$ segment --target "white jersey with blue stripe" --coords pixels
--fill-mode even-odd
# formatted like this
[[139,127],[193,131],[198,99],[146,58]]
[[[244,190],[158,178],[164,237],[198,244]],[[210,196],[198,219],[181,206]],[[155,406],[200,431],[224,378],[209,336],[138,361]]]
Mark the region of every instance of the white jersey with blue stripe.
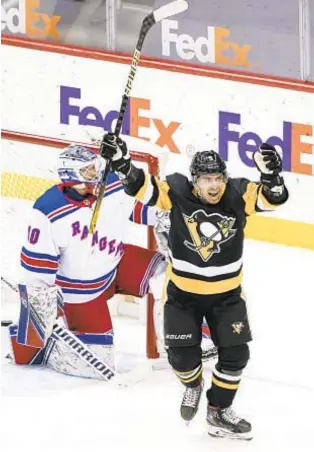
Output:
[[98,219],[96,231],[92,236],[88,231],[94,207],[94,199],[85,199],[81,201],[75,201],[67,197],[63,190],[63,185],[56,185],[46,191],[35,203],[33,207],[26,239],[21,254],[21,284],[50,287],[56,283],[61,287],[65,302],[72,303],[86,302],[98,296],[109,287],[115,277],[117,267],[124,251],[123,244],[126,238],[130,224],[128,220],[143,224],[155,224],[155,208],[148,208],[125,194],[121,183],[116,175],[111,173],[107,181],[105,196]]

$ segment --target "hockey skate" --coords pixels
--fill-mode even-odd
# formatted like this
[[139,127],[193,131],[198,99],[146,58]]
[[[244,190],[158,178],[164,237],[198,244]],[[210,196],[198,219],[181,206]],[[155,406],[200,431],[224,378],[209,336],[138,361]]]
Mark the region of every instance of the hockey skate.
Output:
[[181,405],[180,411],[182,419],[183,419],[188,423],[193,419],[196,414],[198,410],[200,400],[203,389],[204,384],[204,380],[202,379],[199,385],[195,387],[186,387]]
[[251,424],[245,420],[237,416],[234,412],[231,407],[223,409],[212,407],[208,405],[207,412],[207,416],[206,420],[208,425],[208,435],[215,437],[222,437],[231,439],[250,440],[252,439]]

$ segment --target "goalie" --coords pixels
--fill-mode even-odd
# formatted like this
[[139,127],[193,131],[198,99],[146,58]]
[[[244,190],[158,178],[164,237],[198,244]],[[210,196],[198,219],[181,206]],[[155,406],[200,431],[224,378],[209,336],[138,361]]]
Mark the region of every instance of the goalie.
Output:
[[44,364],[57,371],[72,375],[110,380],[115,373],[113,355],[113,328],[107,302],[116,292],[141,297],[148,293],[151,280],[164,273],[166,262],[161,253],[124,243],[126,236],[130,214],[134,210],[145,209],[145,222],[152,223],[155,218],[155,208],[149,208],[139,203],[134,205],[134,200],[126,195],[117,175],[110,173],[107,179],[105,203],[103,203],[95,233],[90,235],[88,230],[104,167],[104,160],[87,148],[72,144],[60,153],[58,173],[62,184],[53,186],[37,199],[32,209],[27,237],[21,252],[21,283],[19,289],[21,306],[18,324],[9,328],[15,364]]

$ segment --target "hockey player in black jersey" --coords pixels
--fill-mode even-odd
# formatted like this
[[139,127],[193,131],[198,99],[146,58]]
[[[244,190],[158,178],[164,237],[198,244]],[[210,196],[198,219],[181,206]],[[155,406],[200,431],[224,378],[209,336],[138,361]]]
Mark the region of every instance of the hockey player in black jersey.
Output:
[[109,133],[104,137],[100,154],[110,162],[111,170],[119,173],[127,194],[158,208],[170,211],[171,226],[169,235],[171,259],[167,272],[169,279],[167,290],[167,299],[164,309],[164,330],[169,362],[177,376],[186,388],[181,405],[181,417],[188,422],[196,415],[203,387],[201,352],[201,325],[204,316],[212,333],[212,340],[218,348],[219,359],[213,371],[211,386],[207,391],[207,415],[208,433],[213,436],[225,436],[238,439],[252,439],[251,424],[234,413],[232,404],[241,380],[241,375],[249,359],[248,342],[252,340],[245,302],[241,291],[244,230],[247,215],[273,210],[288,200],[288,192],[280,173],[282,169],[282,160],[274,147],[265,143],[253,154],[256,166],[260,173],[260,182],[253,182],[247,179],[228,177],[225,163],[215,151],[196,152],[190,165],[191,179],[177,173],[169,175],[164,181],[146,174],[131,163],[126,143]]

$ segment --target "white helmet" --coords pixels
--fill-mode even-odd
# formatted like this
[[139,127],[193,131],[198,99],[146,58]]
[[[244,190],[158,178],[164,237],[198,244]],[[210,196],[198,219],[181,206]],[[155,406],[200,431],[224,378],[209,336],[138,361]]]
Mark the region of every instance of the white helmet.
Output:
[[[105,168],[105,161],[99,156],[89,149],[80,145],[72,144],[67,147],[59,154],[58,169],[58,173],[61,180],[66,186],[72,186],[84,184],[90,193],[95,193],[95,189],[101,181],[102,176]],[[87,172],[83,170],[89,167],[94,165],[94,178],[87,177]]]

